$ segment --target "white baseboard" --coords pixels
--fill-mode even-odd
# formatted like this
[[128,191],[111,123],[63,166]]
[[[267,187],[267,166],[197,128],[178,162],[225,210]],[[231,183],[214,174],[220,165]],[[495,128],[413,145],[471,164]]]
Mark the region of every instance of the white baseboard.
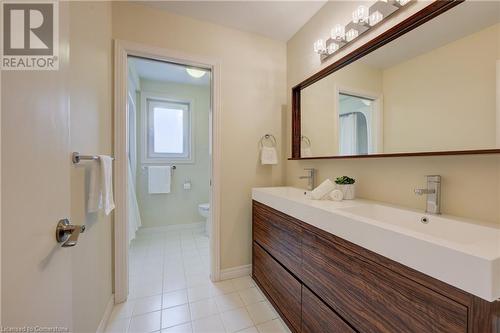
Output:
[[225,280],[230,279],[251,275],[252,265],[248,264],[250,265],[246,265],[238,266],[221,270],[220,276],[221,280]]
[[114,306],[114,294],[112,294],[107,304],[102,318],[96,331],[96,333],[104,333],[106,327],[111,314]]
[[153,227],[140,227],[138,231],[138,233],[145,234],[149,234],[154,233],[172,231],[191,230],[196,230],[205,228],[205,223],[207,222],[197,222],[199,223],[179,224],[169,225],[165,226]]

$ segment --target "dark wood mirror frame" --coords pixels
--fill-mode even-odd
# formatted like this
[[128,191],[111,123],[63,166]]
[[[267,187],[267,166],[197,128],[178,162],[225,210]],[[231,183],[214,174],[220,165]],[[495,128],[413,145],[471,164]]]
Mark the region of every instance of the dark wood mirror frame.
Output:
[[458,155],[487,154],[496,154],[500,153],[500,149],[466,150],[424,152],[375,154],[309,157],[300,157],[301,146],[301,108],[300,104],[301,98],[301,90],[309,86],[344,67],[403,35],[465,1],[466,0],[438,0],[391,28],[345,56],[311,76],[292,88],[292,156],[289,160],[331,159],[373,158],[390,157],[419,156]]

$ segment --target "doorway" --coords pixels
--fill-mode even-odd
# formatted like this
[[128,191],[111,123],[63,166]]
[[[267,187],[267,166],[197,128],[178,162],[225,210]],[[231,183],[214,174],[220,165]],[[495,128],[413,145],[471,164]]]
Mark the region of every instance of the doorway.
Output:
[[163,295],[162,301],[169,301],[165,295],[172,291],[172,299],[183,296],[175,292],[185,288],[194,281],[203,279],[218,281],[220,276],[219,235],[219,193],[218,188],[220,152],[218,103],[218,64],[214,61],[122,41],[116,41],[115,46],[115,145],[116,169],[115,192],[117,208],[115,218],[115,303],[120,303],[129,298]]

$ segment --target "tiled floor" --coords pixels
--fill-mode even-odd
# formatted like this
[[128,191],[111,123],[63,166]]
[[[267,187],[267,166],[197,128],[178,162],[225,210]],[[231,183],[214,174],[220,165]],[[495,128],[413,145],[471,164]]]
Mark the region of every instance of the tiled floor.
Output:
[[253,333],[289,332],[289,330],[249,276],[213,283],[209,279],[209,260],[208,239],[200,230],[185,230],[151,234],[140,233],[130,247],[130,292],[128,301],[115,306],[105,332],[131,332],[220,333],[232,332]]

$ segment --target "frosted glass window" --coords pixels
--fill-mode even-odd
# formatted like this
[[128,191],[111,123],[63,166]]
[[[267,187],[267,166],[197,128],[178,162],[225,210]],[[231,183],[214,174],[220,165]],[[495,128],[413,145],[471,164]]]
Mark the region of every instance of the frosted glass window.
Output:
[[148,147],[148,159],[175,160],[191,160],[191,146],[190,107],[188,103],[183,103],[151,99],[147,102],[148,108],[148,125],[147,129]]
[[184,111],[180,109],[158,107],[153,108],[153,127],[154,125],[153,134],[153,149],[154,153],[175,153],[179,154],[184,152],[184,135],[183,131],[184,123],[183,119],[184,117]]

